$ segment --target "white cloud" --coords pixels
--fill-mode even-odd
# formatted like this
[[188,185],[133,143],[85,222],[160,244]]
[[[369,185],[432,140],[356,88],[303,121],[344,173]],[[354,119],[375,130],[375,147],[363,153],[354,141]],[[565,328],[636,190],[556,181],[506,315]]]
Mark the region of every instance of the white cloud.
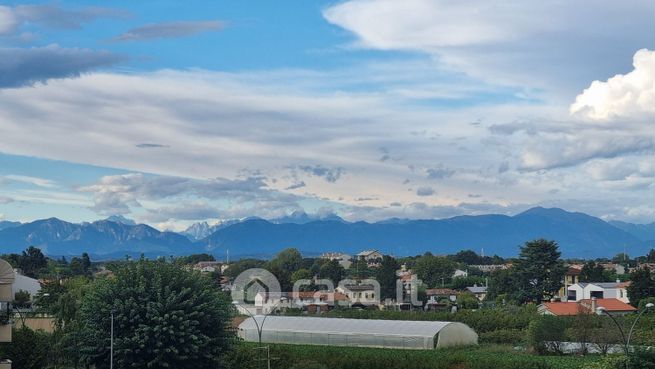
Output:
[[113,38],[112,41],[134,41],[165,38],[176,38],[188,36],[203,32],[221,30],[225,26],[223,22],[213,20],[208,21],[181,21],[150,24],[143,26],[134,28],[124,33]]
[[349,0],[327,7],[323,16],[330,22],[352,33],[356,37],[354,46],[383,50],[407,50],[423,52],[432,56],[446,68],[452,68],[484,80],[563,92],[563,88],[575,87],[623,66],[622,61],[636,49],[655,44],[650,36],[655,30],[650,14],[655,10],[655,3],[645,0],[633,1],[630,6],[611,0],[599,0],[532,2],[513,0],[498,2],[475,0],[453,2],[442,0]]
[[619,119],[652,118],[655,114],[655,52],[643,49],[636,52],[633,59],[634,70],[626,74],[620,74],[613,77],[604,82],[598,80],[591,83],[590,87],[584,90],[570,107],[571,114],[595,121],[609,121]]
[[65,29],[80,29],[84,23],[89,22],[101,17],[123,17],[128,14],[124,11],[116,9],[97,7],[89,7],[73,10],[62,8],[56,5],[42,4],[36,5],[20,5],[13,7],[4,6],[0,5],[0,36],[4,36],[11,35],[18,31],[21,26],[28,23],[41,25],[52,28]]
[[19,21],[14,13],[10,7],[0,5],[0,36],[14,33],[19,23]]
[[509,1],[498,3],[479,1],[467,1],[455,2],[440,0],[407,0],[403,1],[389,0],[353,0],[340,3],[324,10],[324,16],[329,21],[355,33],[363,46],[386,50],[402,49],[417,50],[435,50],[444,47],[468,45],[502,41],[527,36],[516,31],[529,29],[535,32],[547,25],[543,20],[527,16],[530,12],[530,5],[516,1]]
[[42,178],[29,176],[10,174],[12,175],[5,175],[4,178],[8,180],[18,182],[31,184],[40,187],[50,188],[57,187],[57,183],[51,180]]

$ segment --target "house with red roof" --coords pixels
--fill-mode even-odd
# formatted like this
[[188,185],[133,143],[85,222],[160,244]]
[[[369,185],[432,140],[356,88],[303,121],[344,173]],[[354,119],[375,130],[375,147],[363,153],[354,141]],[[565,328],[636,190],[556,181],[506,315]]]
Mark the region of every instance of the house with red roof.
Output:
[[590,299],[585,299],[575,302],[550,302],[542,303],[538,308],[538,313],[545,315],[568,316],[572,316],[585,313],[598,313],[598,308],[602,308],[611,314],[616,315],[623,315],[635,312],[636,308],[626,303],[615,298],[592,298]]

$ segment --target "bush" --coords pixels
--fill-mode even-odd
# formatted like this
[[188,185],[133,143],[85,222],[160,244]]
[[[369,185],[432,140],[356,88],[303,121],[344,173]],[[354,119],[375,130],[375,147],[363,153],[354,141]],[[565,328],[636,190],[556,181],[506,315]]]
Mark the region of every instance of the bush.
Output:
[[46,367],[48,362],[48,357],[50,353],[51,342],[50,335],[41,331],[34,331],[26,327],[18,329],[14,329],[13,333],[12,342],[0,345],[0,357],[11,359],[13,363],[12,367],[15,369],[41,369]]
[[527,336],[529,346],[533,348],[538,354],[542,355],[550,353],[554,353],[559,355],[563,354],[561,343],[566,337],[567,322],[563,319],[557,317],[555,316],[545,315],[536,319],[530,323]]
[[639,349],[634,351],[629,357],[628,363],[629,363],[628,367],[632,369],[655,369],[655,351],[643,349]]
[[521,343],[525,341],[525,336],[526,332],[524,330],[516,329],[499,329],[499,330],[481,333],[479,337],[481,343],[502,344],[507,344],[516,345]]
[[302,361],[297,363],[290,367],[290,369],[328,369],[328,367],[324,365],[314,361],[308,361]]
[[110,316],[114,310],[114,354],[116,367],[173,367],[179,369],[192,369],[213,368],[230,347],[233,337],[228,329],[233,307],[213,282],[198,273],[189,272],[169,263],[142,259],[116,271],[114,278],[97,280],[83,299],[78,319],[82,324],[80,350],[88,362],[102,368],[109,356],[109,338]]

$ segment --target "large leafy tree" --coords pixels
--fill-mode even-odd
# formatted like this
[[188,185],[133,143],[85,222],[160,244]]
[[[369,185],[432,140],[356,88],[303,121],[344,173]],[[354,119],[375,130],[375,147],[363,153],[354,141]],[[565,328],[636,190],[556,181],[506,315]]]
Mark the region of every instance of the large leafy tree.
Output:
[[115,277],[98,280],[84,298],[80,308],[79,321],[83,323],[81,334],[81,351],[87,363],[99,368],[106,368],[109,362],[110,316],[113,309],[115,318],[114,351],[115,368],[191,368],[196,369],[215,368],[230,346],[232,337],[228,330],[232,312],[231,303],[209,279],[197,273],[187,271],[163,261],[149,261],[142,259],[115,271]]
[[385,255],[382,260],[381,265],[375,271],[375,275],[376,279],[379,283],[381,288],[381,299],[392,298],[396,298],[396,287],[397,277],[396,272],[399,268],[397,261],[393,257]]
[[649,268],[641,268],[631,274],[631,284],[627,288],[628,295],[630,302],[633,306],[638,307],[641,300],[646,298],[655,296],[655,281]]
[[492,272],[490,276],[486,299],[491,300],[503,300],[518,301],[517,287],[517,274],[513,268],[503,269]]
[[561,254],[555,241],[540,239],[527,242],[521,247],[520,256],[514,266],[516,275],[517,289],[516,296],[518,301],[524,302],[531,301],[539,303],[545,298],[550,298],[554,296],[562,286],[562,281],[566,268],[560,258]]
[[6,358],[12,360],[12,367],[15,369],[40,369],[48,367],[48,357],[51,344],[51,336],[43,331],[34,331],[26,327],[13,330],[12,339],[12,343],[3,343],[0,347],[0,357]]
[[335,286],[344,278],[345,272],[344,268],[341,266],[337,260],[330,260],[320,266],[318,276],[323,279],[328,279],[333,282]]
[[415,265],[415,270],[419,278],[430,287],[440,286],[449,282],[452,277],[455,270],[455,263],[451,260],[445,257],[435,256],[426,254],[418,259]]
[[20,258],[19,266],[22,271],[25,275],[33,278],[37,278],[40,271],[47,267],[47,260],[41,250],[35,247],[31,246],[23,252]]
[[583,267],[580,274],[580,282],[605,282],[609,280],[609,276],[601,264],[597,264],[593,261],[588,261]]
[[301,268],[303,261],[301,253],[296,248],[290,248],[283,250],[273,259],[268,263],[267,268],[269,271],[275,275],[280,283],[281,287],[284,291],[290,291],[292,288],[291,278],[292,274]]

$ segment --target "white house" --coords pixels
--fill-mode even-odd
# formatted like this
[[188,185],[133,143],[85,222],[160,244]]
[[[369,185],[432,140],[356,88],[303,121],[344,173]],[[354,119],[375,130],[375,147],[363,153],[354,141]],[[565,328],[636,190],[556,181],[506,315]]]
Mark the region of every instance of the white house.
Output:
[[292,308],[307,310],[311,312],[317,312],[326,311],[337,304],[347,304],[347,298],[344,294],[337,292],[258,292],[254,299],[254,306],[246,307],[236,307],[243,313],[247,313],[246,310],[253,315],[270,314],[276,310]]
[[359,304],[364,305],[380,304],[379,288],[376,288],[373,284],[361,283],[355,284],[343,284],[336,288],[336,291],[344,295],[348,298],[350,304],[355,305]]
[[627,292],[627,288],[630,284],[630,282],[611,282],[607,283],[603,282],[604,283],[579,283],[569,286],[567,298],[568,301],[579,301],[585,299],[597,298],[598,299],[609,299],[614,298],[627,304],[630,303]]
[[194,265],[193,269],[199,271],[203,273],[212,273],[218,271],[224,272],[223,271],[223,264],[222,262],[214,261],[201,261]]
[[475,286],[470,287],[466,287],[466,290],[474,295],[478,300],[483,301],[486,297],[487,291],[487,287],[485,286],[477,286],[477,284],[473,285]]
[[365,260],[367,263],[368,267],[379,267],[381,264],[384,255],[377,250],[366,250],[357,254],[357,259],[360,260]]
[[332,261],[333,260],[337,260],[340,265],[345,269],[349,269],[352,264],[352,256],[348,254],[337,252],[328,252],[321,255],[320,258]]
[[32,302],[34,299],[41,289],[41,284],[37,279],[31,278],[18,273],[19,272],[14,271],[15,278],[12,287],[12,293],[15,299],[16,293],[20,291],[25,291],[29,293]]

